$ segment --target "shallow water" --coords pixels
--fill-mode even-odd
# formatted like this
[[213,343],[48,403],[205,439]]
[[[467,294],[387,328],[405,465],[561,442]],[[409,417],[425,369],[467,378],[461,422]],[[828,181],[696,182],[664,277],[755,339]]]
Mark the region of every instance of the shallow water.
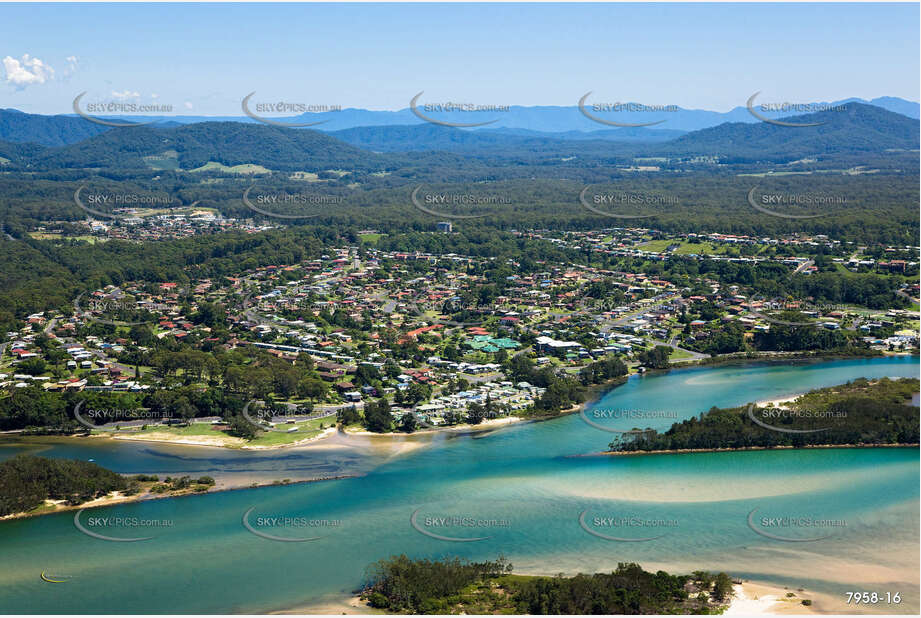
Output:
[[[520,424],[472,436],[435,435],[424,448],[395,457],[382,448],[369,454],[348,439],[331,448],[252,452],[107,441],[26,440],[45,456],[89,458],[121,472],[278,474],[278,479],[323,471],[359,470],[361,477],[303,485],[252,489],[115,506],[83,512],[81,522],[89,529],[92,517],[116,516],[169,521],[168,527],[95,525],[92,530],[114,537],[155,537],[139,542],[106,542],[77,532],[73,512],[0,523],[0,608],[11,613],[71,612],[184,613],[260,612],[322,603],[358,587],[367,564],[395,553],[432,557],[456,554],[478,560],[505,554],[520,572],[552,574],[609,570],[625,560],[683,573],[702,568],[812,590],[841,605],[826,608],[845,612],[845,590],[901,592],[902,605],[867,608],[879,612],[918,612],[918,449],[889,448],[792,450],[620,457],[576,456],[601,451],[615,435],[589,426],[577,414],[550,421]],[[631,379],[588,408],[669,411],[684,419],[714,406],[730,406],[836,384],[859,377],[918,376],[918,358],[896,358],[690,369]],[[835,526],[774,525],[770,518],[791,517],[831,520]],[[254,535],[242,525],[242,516],[252,507],[248,521],[258,531],[287,538],[320,538],[303,542],[278,542]],[[316,525],[260,525],[259,517],[303,517]],[[0,458],[25,449],[23,440],[0,441]],[[636,419],[605,420],[614,428],[629,429]],[[67,582],[49,585],[38,577],[43,570]],[[459,539],[489,537],[473,542],[441,541],[422,532]],[[792,540],[779,540],[758,534],[748,523],[754,508],[755,529]],[[664,417],[641,424],[665,427],[677,419]],[[419,532],[409,521],[416,510]],[[622,538],[610,541],[589,532]]]

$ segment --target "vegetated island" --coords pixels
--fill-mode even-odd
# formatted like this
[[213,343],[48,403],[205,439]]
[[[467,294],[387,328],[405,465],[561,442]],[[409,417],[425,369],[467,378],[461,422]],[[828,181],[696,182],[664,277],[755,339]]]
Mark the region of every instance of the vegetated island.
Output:
[[262,486],[329,480],[325,478],[300,481],[281,480],[270,483],[256,483],[242,487],[216,487],[214,478],[207,476],[195,478],[188,475],[160,478],[153,474],[122,475],[91,462],[77,460],[41,457],[30,455],[19,455],[0,463],[0,520],[41,515],[80,508],[98,507],[130,502],[203,493],[211,491],[224,491]]
[[91,462],[76,460],[38,457],[31,455],[19,455],[0,463],[0,518],[8,518],[44,514],[80,507],[99,506],[137,500],[148,497],[162,497],[205,492],[216,484],[213,478],[204,476],[194,479],[188,476],[168,477],[162,482],[157,476],[147,475],[124,476]]
[[[712,574],[705,571],[696,571],[690,575],[672,575],[661,570],[655,573],[645,571],[636,563],[620,563],[614,572],[570,576],[529,576],[512,574],[513,566],[502,555],[494,561],[472,562],[456,558],[445,558],[440,560],[414,559],[400,554],[374,563],[366,571],[366,582],[359,594],[359,603],[374,609],[403,614],[466,614],[584,615],[595,614],[624,615],[653,614],[719,614],[726,610],[734,596],[733,579],[725,573]],[[799,602],[808,607],[812,601],[804,599]]]
[[919,408],[912,404],[912,396],[919,392],[919,380],[915,378],[869,380],[862,378],[840,385],[811,391],[783,404],[765,407],[754,404],[728,409],[712,408],[696,417],[675,424],[663,433],[650,429],[636,429],[621,435],[609,444],[609,455],[785,448],[919,446]]

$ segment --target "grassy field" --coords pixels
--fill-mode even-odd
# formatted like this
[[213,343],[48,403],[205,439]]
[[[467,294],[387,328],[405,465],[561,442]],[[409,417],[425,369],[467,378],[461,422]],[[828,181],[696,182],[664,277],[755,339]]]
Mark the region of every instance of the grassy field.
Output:
[[199,172],[218,171],[226,173],[231,173],[244,175],[255,174],[267,174],[272,172],[268,169],[258,164],[244,164],[232,166],[227,166],[216,162],[210,161],[203,166],[190,170],[193,173]]
[[659,252],[665,251],[669,246],[677,244],[680,246],[673,252],[678,255],[699,254],[719,255],[725,253],[729,246],[727,245],[715,245],[709,242],[699,243],[693,243],[685,241],[671,240],[655,240],[639,245],[638,248],[648,251]]
[[693,358],[691,354],[684,350],[672,348],[672,350],[669,356],[670,360],[679,360]]

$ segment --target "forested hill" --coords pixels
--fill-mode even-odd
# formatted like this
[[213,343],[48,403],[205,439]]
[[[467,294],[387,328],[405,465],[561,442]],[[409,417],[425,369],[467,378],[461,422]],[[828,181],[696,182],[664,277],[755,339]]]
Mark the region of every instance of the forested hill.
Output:
[[40,144],[46,146],[60,146],[75,143],[107,131],[109,127],[91,122],[81,117],[59,115],[49,116],[25,113],[14,109],[0,109],[0,139],[11,142]]
[[204,123],[167,128],[131,127],[106,132],[75,144],[45,151],[34,158],[34,165],[43,169],[66,168],[130,168],[143,169],[148,167],[144,157],[175,157],[181,169],[195,169],[213,161],[227,166],[257,164],[270,169],[305,170],[339,168],[376,170],[388,165],[385,159],[373,153],[361,150],[319,132],[228,122]]
[[919,121],[875,106],[849,102],[843,111],[831,110],[784,118],[784,122],[803,124],[822,123],[818,126],[797,127],[781,126],[766,122],[753,124],[743,123],[728,123],[687,134],[657,147],[658,154],[677,156],[724,156],[729,162],[766,160],[787,161],[817,155],[865,153],[879,153],[889,149],[919,149]]

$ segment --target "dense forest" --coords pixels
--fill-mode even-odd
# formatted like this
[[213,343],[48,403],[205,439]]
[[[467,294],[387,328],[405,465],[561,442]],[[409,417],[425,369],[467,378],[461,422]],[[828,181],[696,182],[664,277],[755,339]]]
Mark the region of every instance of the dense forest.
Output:
[[93,463],[84,461],[19,455],[0,463],[0,516],[28,511],[44,503],[46,499],[63,500],[70,504],[76,505],[112,492],[127,489],[128,481],[122,476]]
[[872,381],[862,378],[844,385],[812,391],[783,408],[766,408],[754,405],[728,409],[714,408],[693,418],[675,424],[664,432],[647,430],[625,435],[609,445],[614,452],[766,447],[799,447],[821,445],[917,444],[919,440],[919,408],[911,403],[911,396],[919,391],[919,380],[906,378],[895,380],[883,379]]

